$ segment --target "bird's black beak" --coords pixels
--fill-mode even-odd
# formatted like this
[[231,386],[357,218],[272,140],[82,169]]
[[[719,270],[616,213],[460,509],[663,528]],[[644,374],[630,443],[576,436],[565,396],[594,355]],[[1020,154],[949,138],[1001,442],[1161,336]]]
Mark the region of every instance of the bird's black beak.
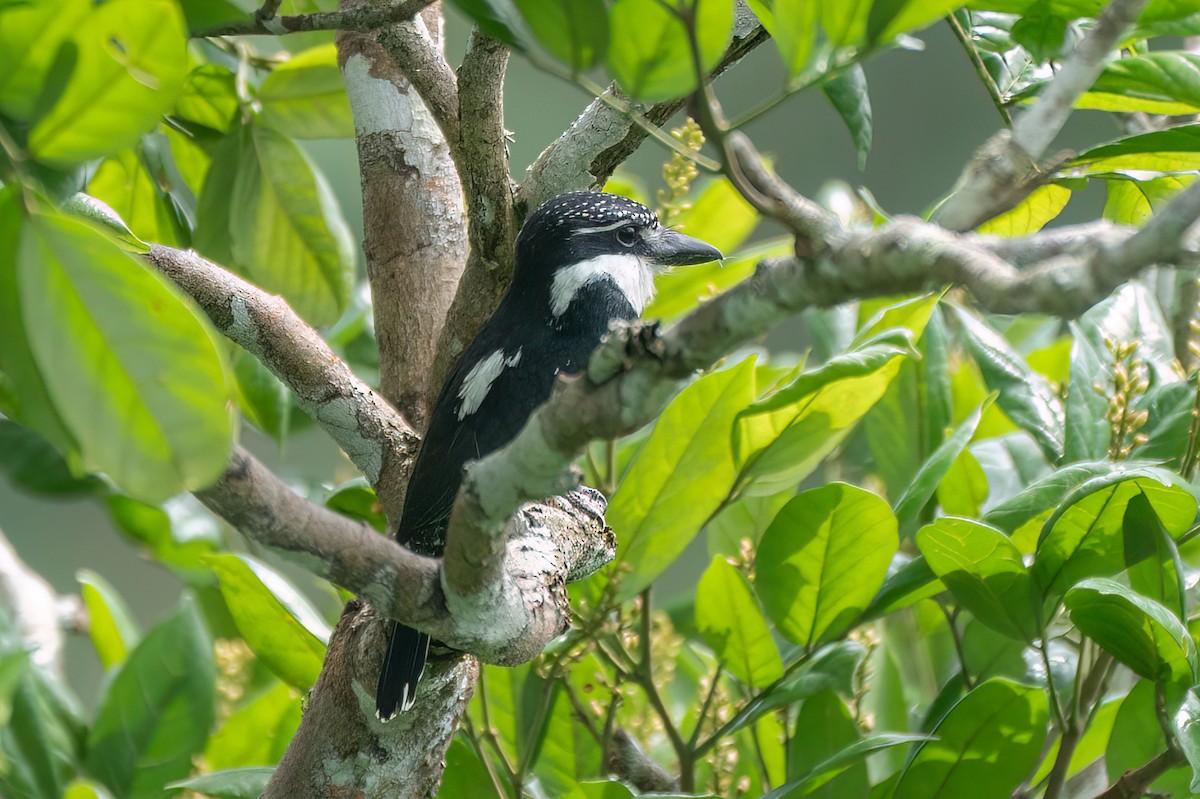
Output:
[[666,228],[657,228],[644,236],[647,256],[652,263],[665,267],[694,265],[722,259],[723,255],[718,249],[700,240]]

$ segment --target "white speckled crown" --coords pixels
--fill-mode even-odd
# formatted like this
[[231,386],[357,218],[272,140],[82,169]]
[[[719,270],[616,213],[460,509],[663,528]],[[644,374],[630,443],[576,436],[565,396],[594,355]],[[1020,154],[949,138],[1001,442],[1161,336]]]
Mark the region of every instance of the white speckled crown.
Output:
[[539,224],[548,228],[556,228],[566,226],[575,227],[582,224],[601,227],[624,222],[639,226],[650,226],[657,223],[657,217],[649,208],[622,196],[606,193],[585,191],[560,195],[545,202],[526,220],[526,227]]

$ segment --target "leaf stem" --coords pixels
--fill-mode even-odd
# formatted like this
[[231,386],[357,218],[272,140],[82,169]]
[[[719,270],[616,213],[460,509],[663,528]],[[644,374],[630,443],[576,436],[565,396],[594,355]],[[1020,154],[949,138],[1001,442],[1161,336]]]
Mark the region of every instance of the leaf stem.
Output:
[[[994,106],[1001,117],[1005,126],[1011,129],[1012,125],[1012,119],[998,85],[988,70],[983,60],[971,39],[969,32],[955,12],[945,17],[948,24],[966,53],[981,82],[987,90]],[[967,17],[969,23],[969,11],[962,11]]]

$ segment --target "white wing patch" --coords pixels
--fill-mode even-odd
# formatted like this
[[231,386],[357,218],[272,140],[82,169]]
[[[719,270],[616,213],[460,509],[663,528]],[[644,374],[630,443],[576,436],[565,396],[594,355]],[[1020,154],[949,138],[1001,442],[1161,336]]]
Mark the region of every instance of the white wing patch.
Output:
[[514,355],[506,357],[502,349],[497,349],[475,365],[467,374],[459,390],[460,405],[457,416],[460,421],[479,409],[495,381],[505,369],[517,366],[521,359],[523,349],[519,348]]
[[636,313],[640,314],[655,294],[653,267],[641,258],[631,253],[623,254],[606,254],[562,268],[555,273],[551,288],[551,309],[553,316],[557,317],[563,314],[579,291],[594,280],[606,276],[612,280],[627,299]]

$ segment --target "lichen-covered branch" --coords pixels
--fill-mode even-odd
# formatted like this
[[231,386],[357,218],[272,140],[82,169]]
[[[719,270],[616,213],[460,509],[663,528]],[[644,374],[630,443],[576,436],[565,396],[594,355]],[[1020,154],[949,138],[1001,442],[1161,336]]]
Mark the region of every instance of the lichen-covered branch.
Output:
[[276,16],[278,2],[264,4],[252,17],[196,33],[195,37],[210,37],[230,35],[281,35],[311,31],[344,30],[366,32],[413,17],[435,0],[399,0],[389,5],[371,5],[348,10],[317,12],[309,14]]
[[513,186],[510,176],[503,112],[504,77],[509,54],[507,46],[477,30],[472,32],[467,51],[458,72],[459,106],[459,142],[452,150],[464,188],[469,219],[468,230],[470,254],[441,334],[433,377],[434,383],[440,383],[453,363],[498,304],[511,279],[514,262],[515,221],[513,214]]
[[419,440],[402,415],[351,372],[314,329],[298,317],[282,298],[268,293],[193,252],[155,245],[145,258],[196,302],[220,332],[255,356],[295,393],[300,407],[327,431],[376,488],[381,501],[389,511],[402,507],[403,491]]
[[429,22],[420,18],[373,34],[343,33],[338,34],[339,59],[355,121],[364,211],[364,243],[381,361],[380,390],[418,429],[422,429],[439,385],[431,376],[438,338],[467,258],[467,234],[462,189],[443,130],[450,114],[457,129],[458,102],[452,75],[445,78],[439,104],[427,105],[387,50],[379,42],[380,36],[407,37],[418,43],[426,59],[443,65]]
[[1013,207],[1045,180],[1063,163],[1063,156],[1042,164],[1043,156],[1068,119],[1078,98],[1091,87],[1102,70],[1107,56],[1136,21],[1148,0],[1113,0],[1031,107],[1017,119],[1013,129],[999,131],[976,151],[960,176],[951,194],[934,215],[934,220],[947,229],[958,231],[970,230]]

